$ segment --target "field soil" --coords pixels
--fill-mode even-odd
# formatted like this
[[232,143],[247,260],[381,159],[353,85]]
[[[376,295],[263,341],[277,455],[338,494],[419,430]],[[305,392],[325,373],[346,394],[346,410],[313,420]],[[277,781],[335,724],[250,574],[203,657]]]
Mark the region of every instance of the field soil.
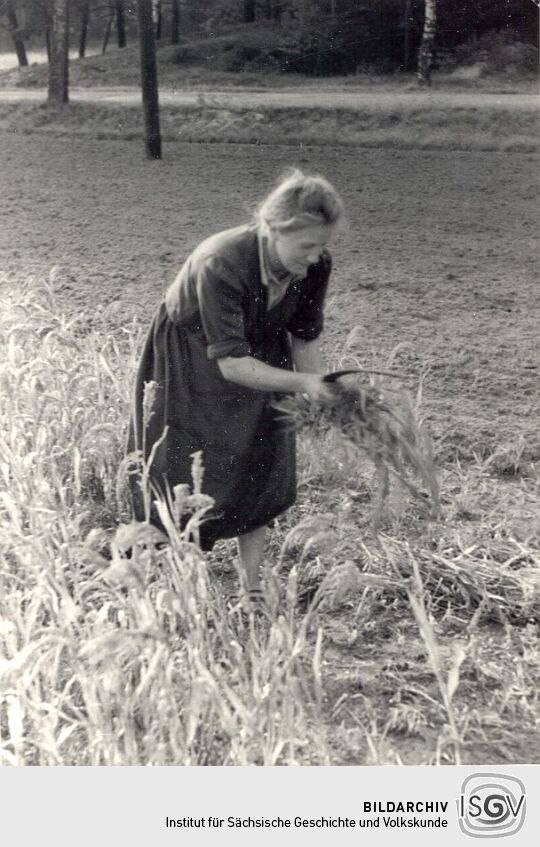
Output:
[[2,155],[2,271],[5,284],[15,286],[30,274],[46,275],[55,264],[61,266],[58,297],[68,312],[89,311],[89,321],[120,323],[151,313],[191,249],[206,235],[248,219],[260,196],[286,166],[295,165],[326,174],[344,195],[348,220],[334,251],[335,269],[331,288],[325,341],[329,358],[335,361],[344,350],[348,333],[355,328],[357,353],[365,360],[381,362],[397,343],[409,342],[420,362],[430,365],[429,398],[440,407],[452,408],[451,418],[443,420],[446,429],[474,412],[476,426],[483,419],[494,445],[516,434],[516,420],[533,434],[536,422],[526,413],[534,398],[539,295],[533,272],[538,250],[536,223],[538,189],[536,157],[518,154],[369,150],[181,144],[167,146],[163,162],[145,162],[139,143],[51,138],[47,140],[7,133],[0,136]]
[[[324,350],[329,370],[352,363],[382,369],[397,346],[393,366],[404,374],[403,382],[414,391],[423,376],[423,416],[434,437],[438,459],[447,484],[444,492],[445,520],[430,529],[436,544],[459,529],[465,542],[479,544],[503,531],[522,541],[540,538],[540,525],[532,477],[540,457],[538,418],[540,296],[536,279],[538,252],[538,156],[523,153],[386,150],[331,146],[177,143],[166,146],[163,162],[145,161],[139,141],[114,141],[5,132],[0,134],[2,160],[0,249],[3,287],[15,290],[31,277],[47,277],[54,266],[58,304],[70,317],[84,313],[88,326],[120,333],[136,317],[146,324],[192,248],[206,235],[248,220],[257,201],[285,167],[293,165],[325,174],[343,194],[348,220],[334,248],[334,269],[328,298]],[[358,642],[337,618],[325,658],[339,762],[358,763],[365,743],[357,724],[346,719],[370,692],[383,705],[391,700],[392,692],[379,676],[381,667],[402,649],[390,631],[386,644]],[[330,458],[328,479],[303,479],[297,515],[306,510],[308,501],[339,518],[346,512],[361,534],[366,524],[365,505],[332,474]],[[485,735],[469,748],[469,761],[540,761],[539,741],[529,723],[516,719],[513,734],[493,748]],[[392,740],[404,763],[422,762],[425,741],[408,737]],[[464,471],[449,481],[457,466]],[[422,654],[422,642],[410,648]]]

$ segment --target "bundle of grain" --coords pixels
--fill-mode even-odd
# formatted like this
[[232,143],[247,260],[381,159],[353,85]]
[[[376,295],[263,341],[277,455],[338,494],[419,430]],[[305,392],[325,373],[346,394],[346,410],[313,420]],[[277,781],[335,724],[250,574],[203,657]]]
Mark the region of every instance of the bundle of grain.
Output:
[[349,375],[350,371],[327,375],[326,380],[334,385],[335,399],[329,403],[316,402],[299,395],[288,397],[277,405],[284,424],[322,436],[332,430],[366,455],[374,465],[379,485],[379,498],[374,519],[380,518],[380,510],[389,492],[391,477],[399,480],[412,496],[424,503],[429,503],[433,514],[438,515],[440,506],[438,486],[430,440],[418,421],[410,398],[405,391],[378,385],[344,384],[343,377]]

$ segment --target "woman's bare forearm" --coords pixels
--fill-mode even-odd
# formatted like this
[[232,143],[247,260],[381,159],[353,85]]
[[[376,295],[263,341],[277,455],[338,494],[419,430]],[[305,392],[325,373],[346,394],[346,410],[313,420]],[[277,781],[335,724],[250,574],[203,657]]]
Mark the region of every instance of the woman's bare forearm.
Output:
[[287,393],[292,392],[306,392],[310,390],[308,386],[310,374],[273,367],[252,357],[226,357],[218,360],[218,365],[223,376],[228,380],[248,388],[265,391],[274,391]]

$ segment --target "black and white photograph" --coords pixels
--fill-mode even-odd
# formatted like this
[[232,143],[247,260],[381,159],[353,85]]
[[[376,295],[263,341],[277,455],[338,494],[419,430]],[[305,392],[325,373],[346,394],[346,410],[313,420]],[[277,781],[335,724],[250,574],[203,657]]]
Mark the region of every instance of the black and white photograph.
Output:
[[[505,767],[540,764],[540,389],[538,3],[534,0],[0,0],[0,765],[4,767],[219,767],[274,766],[319,767],[470,766],[503,774]],[[481,824],[504,829],[506,809]]]

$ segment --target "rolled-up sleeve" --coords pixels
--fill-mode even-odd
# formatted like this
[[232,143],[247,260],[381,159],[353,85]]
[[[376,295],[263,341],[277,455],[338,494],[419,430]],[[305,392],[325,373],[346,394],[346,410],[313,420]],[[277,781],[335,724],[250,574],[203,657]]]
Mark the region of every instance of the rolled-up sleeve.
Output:
[[198,303],[202,326],[207,342],[207,354],[209,359],[216,359],[226,357],[240,357],[252,355],[252,349],[246,337],[245,324],[244,294],[241,284],[235,277],[234,272],[218,257],[209,257],[198,270],[196,285]]
[[291,334],[300,339],[307,341],[315,340],[322,333],[324,322],[323,308],[332,264],[330,255],[325,253],[321,259],[320,263],[302,284],[297,308],[288,323],[287,328]]

